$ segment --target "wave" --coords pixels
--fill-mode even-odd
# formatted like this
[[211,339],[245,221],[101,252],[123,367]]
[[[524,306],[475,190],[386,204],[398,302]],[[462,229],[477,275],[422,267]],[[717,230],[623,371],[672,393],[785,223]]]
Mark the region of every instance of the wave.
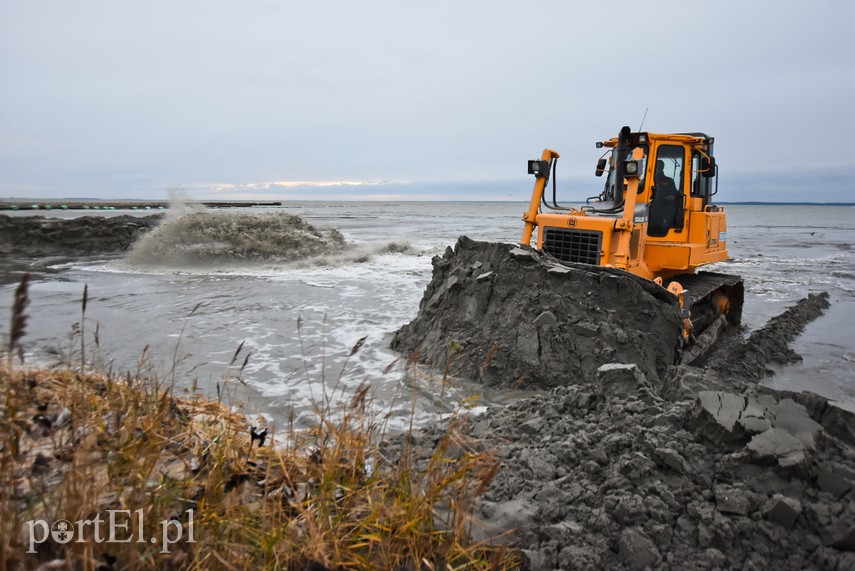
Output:
[[380,244],[346,244],[344,248],[338,251],[294,261],[293,265],[298,268],[337,266],[349,264],[362,264],[373,262],[377,256],[393,254],[412,256],[421,256],[425,254],[405,241],[399,242],[392,241]]
[[142,237],[131,249],[125,262],[132,266],[153,267],[196,267],[214,264],[243,265],[251,263],[288,262],[343,252],[346,247],[345,239],[337,229],[318,229],[295,215],[283,213],[264,213],[260,214],[200,211],[186,208],[168,214],[159,227]]

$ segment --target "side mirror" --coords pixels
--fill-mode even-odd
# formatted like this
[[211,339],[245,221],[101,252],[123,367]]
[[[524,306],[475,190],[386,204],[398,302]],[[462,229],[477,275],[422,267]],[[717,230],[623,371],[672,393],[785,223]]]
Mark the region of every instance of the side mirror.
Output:
[[708,178],[715,176],[716,172],[716,162],[714,157],[710,157],[702,156],[701,159],[701,164],[700,164],[703,177]]
[[605,170],[607,163],[607,158],[602,158],[598,160],[595,172],[595,176],[600,177],[602,176]]

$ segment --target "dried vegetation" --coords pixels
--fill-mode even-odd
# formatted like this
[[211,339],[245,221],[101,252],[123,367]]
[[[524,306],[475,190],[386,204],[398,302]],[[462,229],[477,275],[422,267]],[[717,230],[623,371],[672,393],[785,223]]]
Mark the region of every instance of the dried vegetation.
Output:
[[[382,420],[369,414],[369,390],[360,390],[346,406],[316,405],[317,422],[312,430],[300,431],[292,426],[276,433],[272,426],[252,426],[243,414],[200,395],[177,397],[169,384],[140,372],[117,374],[91,371],[86,367],[81,343],[79,366],[50,370],[25,370],[15,356],[26,328],[27,285],[24,280],[16,295],[6,357],[0,369],[0,569],[27,569],[49,564],[78,569],[151,568],[222,569],[408,569],[513,568],[519,564],[510,551],[471,542],[468,533],[469,515],[476,499],[496,473],[497,461],[488,453],[474,452],[463,437],[459,418],[451,418],[428,463],[414,463],[404,434],[397,458],[386,458],[381,452]],[[32,523],[38,519],[53,525],[63,520],[72,525],[73,541],[63,542]],[[109,516],[117,522],[115,542],[106,537]]]

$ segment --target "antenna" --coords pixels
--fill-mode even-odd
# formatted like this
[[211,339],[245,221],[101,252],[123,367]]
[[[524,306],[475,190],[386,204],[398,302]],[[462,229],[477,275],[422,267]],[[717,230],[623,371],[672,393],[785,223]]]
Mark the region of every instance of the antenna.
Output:
[[646,108],[640,125],[638,131],[640,132],[642,129],[649,108],[650,107]]

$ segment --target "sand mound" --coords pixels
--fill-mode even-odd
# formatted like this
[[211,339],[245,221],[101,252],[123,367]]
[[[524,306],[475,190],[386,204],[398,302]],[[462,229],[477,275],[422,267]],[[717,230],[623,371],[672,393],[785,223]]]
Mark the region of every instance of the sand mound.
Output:
[[0,215],[0,255],[17,256],[67,256],[71,257],[115,253],[126,251],[140,237],[155,227],[163,218],[159,215],[140,217],[123,215],[114,217],[86,216],[71,219],[49,218],[41,216],[12,216]]
[[[740,394],[726,391],[699,391],[694,397],[672,401],[662,398],[634,365],[604,365],[594,385],[558,387],[547,394],[495,409],[471,421],[470,433],[480,439],[480,449],[494,449],[503,465],[484,496],[472,528],[476,539],[497,538],[524,551],[531,569],[667,568],[841,569],[855,566],[855,445],[843,427],[855,425],[855,409],[811,395],[806,398],[762,388]],[[436,437],[429,434],[415,440],[426,458]]]
[[[556,265],[537,253],[503,244],[478,243],[461,237],[455,248],[434,261],[434,274],[415,320],[397,332],[394,343],[402,351],[418,351],[423,361],[482,382],[557,387],[544,394],[493,409],[468,420],[469,452],[493,451],[502,465],[481,499],[471,528],[475,541],[496,541],[520,548],[529,569],[763,568],[854,568],[855,561],[855,407],[810,394],[776,391],[757,385],[771,366],[798,359],[787,344],[828,306],[828,294],[811,294],[744,340],[732,334],[706,358],[705,367],[673,365],[680,327],[673,301],[627,275]],[[408,438],[403,446],[428,463],[444,431],[436,426]]]
[[335,229],[319,230],[296,215],[279,213],[251,214],[224,212],[189,212],[175,218],[168,218],[162,225],[135,244],[128,257],[128,263],[140,266],[167,266],[174,267],[253,262],[290,261],[339,252],[346,246],[343,236]]
[[433,276],[421,302],[417,318],[397,331],[391,346],[407,354],[418,352],[422,362],[457,375],[495,386],[548,387],[592,381],[601,365],[614,362],[633,363],[649,378],[656,381],[676,360],[682,326],[675,298],[657,286],[621,272],[598,271],[562,265],[535,251],[499,243],[477,242],[461,236],[454,249],[433,260]]

